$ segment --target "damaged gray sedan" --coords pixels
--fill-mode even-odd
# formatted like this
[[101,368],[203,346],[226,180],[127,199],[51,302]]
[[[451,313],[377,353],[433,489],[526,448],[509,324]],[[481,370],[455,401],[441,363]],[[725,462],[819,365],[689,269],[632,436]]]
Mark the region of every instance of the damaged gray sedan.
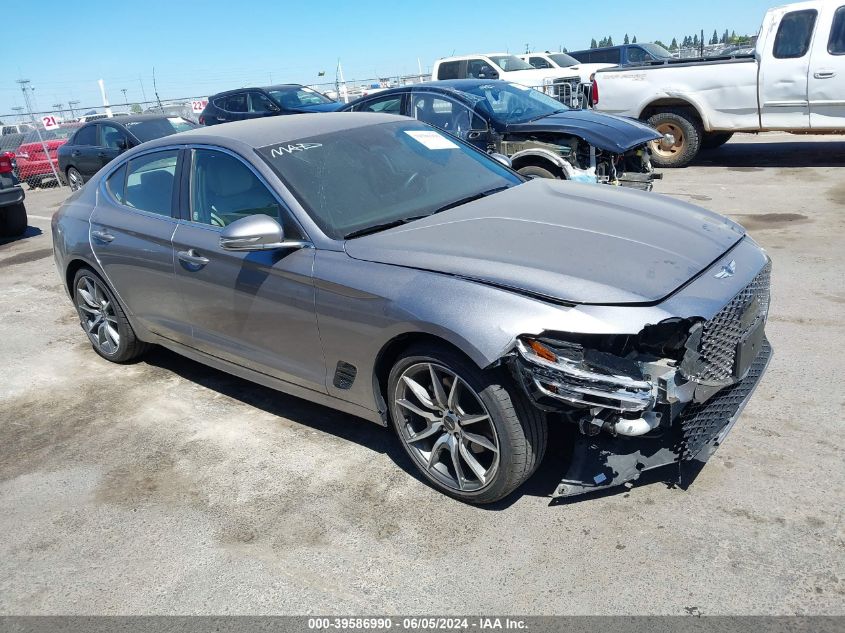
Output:
[[570,425],[579,437],[553,496],[570,496],[623,484],[660,465],[703,463],[726,436],[762,376],[772,353],[764,334],[769,301],[769,259],[740,226],[714,213],[677,201],[640,192],[542,179],[526,180],[485,153],[417,121],[391,115],[331,113],[247,121],[188,132],[141,145],[124,154],[71,196],[52,219],[56,264],[95,352],[108,360],[127,363],[155,343],[213,367],[393,428],[416,468],[438,490],[470,503],[489,503],[510,494],[533,474],[544,455],[549,424]]

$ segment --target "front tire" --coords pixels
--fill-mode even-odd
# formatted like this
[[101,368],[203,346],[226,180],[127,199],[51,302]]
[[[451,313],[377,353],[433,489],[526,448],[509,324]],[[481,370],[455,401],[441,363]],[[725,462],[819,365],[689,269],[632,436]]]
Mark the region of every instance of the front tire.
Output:
[[70,167],[67,171],[67,182],[70,187],[71,191],[77,191],[82,188],[83,184],[83,179],[80,173],[76,168]]
[[551,179],[559,179],[559,176],[547,169],[539,166],[532,165],[528,165],[517,170],[519,174],[528,177],[537,177]]
[[404,448],[419,471],[437,490],[465,502],[479,504],[495,502],[511,493],[533,474],[542,459],[547,444],[547,429],[544,415],[530,404],[503,369],[482,371],[456,351],[431,345],[414,346],[399,358],[390,372],[387,392],[393,426]]
[[652,141],[650,145],[652,162],[655,166],[665,168],[675,168],[687,166],[697,155],[701,148],[703,133],[702,125],[695,116],[685,109],[670,109],[653,115],[647,119],[647,123],[656,129],[661,135],[672,134],[675,139],[673,145],[666,145],[662,140]]
[[0,209],[0,237],[17,237],[21,235],[25,232],[28,225],[28,220],[24,203],[20,202],[13,205]]
[[105,282],[91,268],[82,268],[76,273],[73,283],[73,297],[82,327],[89,339],[95,352],[107,360],[117,363],[123,363],[133,360],[143,354],[149,346],[138,339],[122,308]]

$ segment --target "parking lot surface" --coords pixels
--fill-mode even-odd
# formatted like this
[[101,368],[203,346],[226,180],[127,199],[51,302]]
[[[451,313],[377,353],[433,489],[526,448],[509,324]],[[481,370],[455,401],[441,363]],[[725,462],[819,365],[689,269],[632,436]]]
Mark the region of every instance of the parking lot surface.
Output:
[[24,238],[0,245],[0,614],[328,613],[667,614],[845,614],[845,475],[842,433],[845,422],[845,262],[845,142],[841,138],[739,135],[721,150],[704,155],[688,169],[668,171],[655,190],[724,213],[743,224],[774,258],[773,294],[768,333],[776,353],[767,375],[728,439],[686,491],[656,481],[614,494],[550,506],[548,498],[564,470],[566,435],[556,432],[541,471],[513,496],[492,507],[475,508],[439,495],[420,481],[389,430],[229,376],[159,349],[133,365],[113,366],[92,352],[54,268],[48,222],[67,190],[29,191],[30,228]]

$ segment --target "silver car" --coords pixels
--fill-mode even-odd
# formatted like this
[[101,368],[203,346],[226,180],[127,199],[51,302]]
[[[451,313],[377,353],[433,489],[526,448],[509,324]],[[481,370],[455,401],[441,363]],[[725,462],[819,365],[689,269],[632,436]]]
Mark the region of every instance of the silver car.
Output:
[[383,114],[329,113],[255,120],[200,129],[141,144],[102,170],[60,208],[52,222],[56,264],[95,352],[112,362],[129,362],[154,343],[213,367],[392,428],[417,468],[435,488],[469,503],[488,503],[510,494],[536,470],[546,450],[548,424],[565,425],[573,431],[573,457],[552,495],[571,496],[634,481],[643,471],[675,463],[673,474],[705,461],[725,437],[762,376],[772,353],[764,334],[769,302],[769,258],[740,226],[717,214],[655,194],[521,177],[495,158],[415,120]]

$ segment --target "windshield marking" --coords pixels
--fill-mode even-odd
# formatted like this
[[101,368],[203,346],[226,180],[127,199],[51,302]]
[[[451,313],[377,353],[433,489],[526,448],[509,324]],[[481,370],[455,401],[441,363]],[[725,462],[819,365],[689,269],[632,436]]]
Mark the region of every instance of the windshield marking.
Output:
[[321,147],[323,146],[322,143],[294,143],[296,144],[281,145],[270,150],[271,157],[280,157],[291,154],[295,152],[300,152]]

